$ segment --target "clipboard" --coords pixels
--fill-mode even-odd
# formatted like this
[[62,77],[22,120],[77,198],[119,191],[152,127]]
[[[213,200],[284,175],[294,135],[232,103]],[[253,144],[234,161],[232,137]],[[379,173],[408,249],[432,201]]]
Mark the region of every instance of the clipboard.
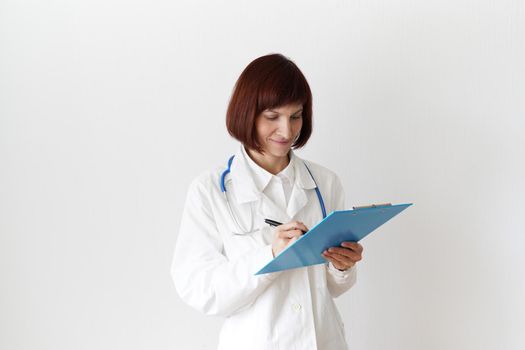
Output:
[[328,248],[338,246],[345,241],[357,242],[400,213],[413,204],[411,203],[394,205],[388,203],[359,207],[355,207],[351,210],[334,211],[307,232],[296,241],[285,249],[254,275],[263,274],[297,268],[326,263],[327,261],[321,256],[322,252]]

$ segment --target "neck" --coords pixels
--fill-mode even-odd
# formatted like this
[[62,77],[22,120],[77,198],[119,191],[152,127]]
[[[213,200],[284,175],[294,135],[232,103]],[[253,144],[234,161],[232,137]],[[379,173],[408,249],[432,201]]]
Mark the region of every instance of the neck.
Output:
[[254,162],[261,167],[272,174],[275,175],[282,171],[288,165],[290,160],[289,158],[289,154],[283,157],[278,157],[268,154],[263,154],[258,152],[254,150],[245,148],[247,153]]

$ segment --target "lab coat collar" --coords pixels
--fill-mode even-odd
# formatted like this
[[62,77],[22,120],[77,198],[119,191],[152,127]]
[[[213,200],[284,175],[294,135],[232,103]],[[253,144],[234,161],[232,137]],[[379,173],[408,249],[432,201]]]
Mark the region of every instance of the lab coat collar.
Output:
[[259,192],[263,192],[268,185],[272,179],[272,174],[263,168],[256,164],[254,160],[249,156],[244,146],[241,146],[240,148],[244,159],[251,172],[254,184]]
[[307,190],[315,189],[316,185],[314,180],[307,169],[304,161],[298,157],[291,150],[290,157],[290,161],[293,162],[294,167],[295,171],[295,179],[294,184],[286,212],[289,217],[292,218],[308,203],[308,199],[306,191]]
[[[239,204],[256,201],[262,198],[262,192],[272,177],[270,173],[267,183],[257,184],[255,180],[248,159],[250,157],[244,154],[243,145],[240,145],[232,162],[230,175],[233,182],[233,186],[236,188],[235,193],[236,200]],[[306,168],[304,161],[300,158],[291,150],[290,153],[290,161],[294,168],[295,180],[287,212],[297,212],[299,207],[304,206],[304,200],[307,196],[299,190],[312,189],[316,187],[315,183],[311,176]],[[259,186],[264,185],[263,188]]]
[[258,200],[260,198],[261,194],[255,181],[248,162],[243,153],[243,145],[240,145],[234,156],[230,169],[231,180],[233,183],[235,197],[237,202],[241,204]]
[[295,183],[299,185],[300,188],[305,189],[314,189],[316,186],[316,184],[306,167],[305,161],[300,158],[292,151],[290,150],[291,162],[294,162],[295,176]]

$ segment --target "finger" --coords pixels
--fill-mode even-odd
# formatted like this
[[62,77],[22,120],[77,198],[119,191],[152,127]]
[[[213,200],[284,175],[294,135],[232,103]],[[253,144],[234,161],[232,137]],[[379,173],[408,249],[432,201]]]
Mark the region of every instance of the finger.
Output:
[[308,230],[308,228],[303,224],[305,223],[299,222],[298,223],[298,224],[296,228],[302,230],[300,231],[307,232]]
[[344,270],[352,266],[347,266],[343,264],[339,261],[330,256],[327,252],[326,254],[322,254],[325,259],[331,263],[336,268],[340,270]]
[[298,238],[296,237],[294,237],[290,239],[287,244],[288,245],[292,244],[296,241],[297,241]]
[[332,258],[337,260],[341,262],[342,263],[346,264],[353,263],[352,259],[350,257],[335,253],[329,252],[329,254]]
[[327,250],[331,253],[333,253],[345,256],[353,260],[354,262],[362,259],[361,253],[353,251],[353,250],[346,248],[334,247],[332,247]]
[[334,257],[334,258],[344,262],[353,264],[361,260],[361,257],[357,255],[346,255],[340,254],[336,252],[331,252],[329,251],[330,256]]
[[300,230],[288,230],[286,231],[280,231],[278,232],[278,236],[279,238],[290,239],[295,237],[297,238],[303,235],[303,232]]
[[329,256],[341,265],[345,267],[346,268],[351,267],[356,263],[353,260],[345,256],[333,253],[329,253]]
[[347,248],[353,250],[357,252],[362,252],[363,250],[363,249],[362,245],[356,242],[345,242],[341,243],[341,245],[342,247]]
[[304,232],[308,231],[307,227],[301,222],[299,221],[294,221],[278,226],[278,229],[283,230],[291,230],[298,229],[303,231]]
[[333,266],[340,266],[338,261],[334,259],[330,256],[326,254],[322,254],[323,258],[325,258],[325,259],[333,264],[335,265]]
[[292,222],[285,223],[277,227],[280,229],[283,230],[287,230],[294,229],[300,223],[297,221],[290,221]]

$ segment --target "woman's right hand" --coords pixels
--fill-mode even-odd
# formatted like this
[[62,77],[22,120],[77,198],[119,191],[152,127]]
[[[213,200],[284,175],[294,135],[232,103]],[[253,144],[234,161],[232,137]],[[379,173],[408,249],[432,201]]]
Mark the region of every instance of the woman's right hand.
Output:
[[293,221],[288,223],[280,225],[275,228],[274,237],[272,244],[272,252],[274,257],[278,255],[282,250],[286,248],[288,244],[295,242],[298,238],[308,231],[308,229],[302,222],[298,221]]

